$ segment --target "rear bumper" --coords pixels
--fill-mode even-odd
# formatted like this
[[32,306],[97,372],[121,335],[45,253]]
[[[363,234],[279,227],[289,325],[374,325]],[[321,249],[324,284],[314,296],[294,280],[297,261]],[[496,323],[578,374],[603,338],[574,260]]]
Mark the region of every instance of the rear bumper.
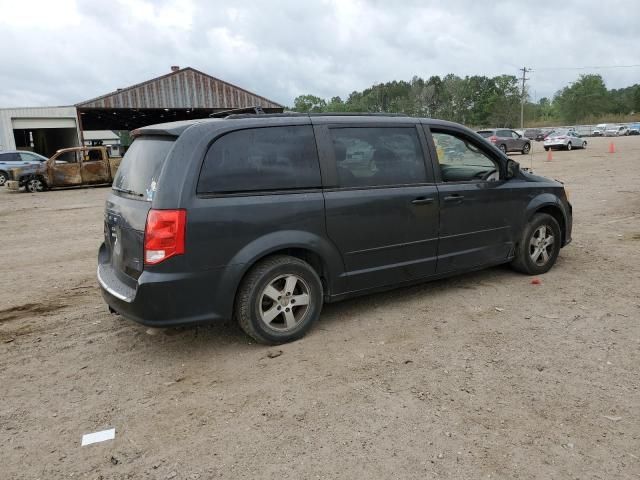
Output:
[[97,276],[104,300],[113,311],[128,319],[148,326],[159,327],[166,327],[205,323],[231,319],[235,292],[235,283],[227,282],[225,278],[234,276],[231,268],[224,268],[191,273],[163,273],[144,271],[138,279],[136,287],[132,288],[120,280],[109,264],[103,263],[98,266]]

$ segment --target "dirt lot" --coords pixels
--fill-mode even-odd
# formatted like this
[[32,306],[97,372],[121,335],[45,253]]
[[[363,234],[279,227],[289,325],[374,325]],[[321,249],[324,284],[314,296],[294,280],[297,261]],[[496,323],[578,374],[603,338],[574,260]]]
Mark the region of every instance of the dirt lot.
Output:
[[[145,328],[108,314],[95,281],[96,252],[102,236],[102,209],[108,188],[15,194],[0,190],[0,226],[2,273],[0,280],[0,446],[3,478],[157,478],[161,479],[254,478],[592,478],[597,479],[640,478],[640,136],[616,139],[617,154],[607,154],[608,139],[591,139],[587,151],[556,152],[550,164],[538,143],[531,157],[512,156],[538,172],[567,182],[575,212],[573,243],[562,251],[557,265],[538,285],[504,267],[326,306],[320,323],[303,341],[270,349],[250,342],[234,324],[147,333]],[[82,434],[115,427],[116,440],[80,447]]]

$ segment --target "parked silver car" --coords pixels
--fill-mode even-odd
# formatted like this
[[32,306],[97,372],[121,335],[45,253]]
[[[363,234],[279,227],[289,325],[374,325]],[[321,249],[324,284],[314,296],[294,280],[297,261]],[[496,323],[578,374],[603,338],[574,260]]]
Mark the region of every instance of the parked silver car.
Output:
[[531,144],[529,139],[510,129],[484,129],[476,132],[505,153],[510,152],[520,152],[523,154],[528,154],[531,148]]
[[33,165],[39,165],[43,162],[47,162],[47,158],[34,152],[17,150],[15,151],[4,151],[0,152],[0,186],[3,186],[9,178],[9,171],[14,168]]
[[619,125],[610,125],[605,131],[605,136],[625,136],[629,134],[629,129],[627,126]]
[[550,149],[562,149],[571,150],[574,148],[587,148],[587,143],[576,131],[565,129],[557,129],[547,137],[544,142],[544,149],[548,151]]

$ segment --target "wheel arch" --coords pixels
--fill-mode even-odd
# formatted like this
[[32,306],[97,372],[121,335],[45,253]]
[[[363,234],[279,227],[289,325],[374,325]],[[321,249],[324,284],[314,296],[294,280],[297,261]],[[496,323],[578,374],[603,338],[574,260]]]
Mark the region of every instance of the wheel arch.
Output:
[[344,264],[341,256],[336,247],[325,238],[310,232],[289,230],[273,232],[257,239],[247,245],[237,253],[229,263],[240,266],[233,278],[233,296],[234,300],[242,282],[250,270],[258,263],[269,257],[276,255],[287,255],[301,259],[310,264],[321,279],[325,299],[345,290]]
[[565,245],[566,239],[566,220],[565,215],[558,203],[554,202],[548,202],[537,206],[531,209],[527,218],[527,223],[531,220],[535,214],[542,213],[548,214],[552,216],[558,223],[560,227],[561,235],[561,245]]

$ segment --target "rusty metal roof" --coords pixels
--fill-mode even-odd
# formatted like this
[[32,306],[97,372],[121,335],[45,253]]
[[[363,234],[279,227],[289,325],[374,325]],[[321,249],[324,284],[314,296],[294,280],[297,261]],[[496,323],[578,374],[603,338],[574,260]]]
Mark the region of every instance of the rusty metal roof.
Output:
[[234,85],[211,76],[190,67],[186,67],[162,76],[76,104],[79,109],[105,108],[162,109],[192,109],[196,108],[211,109],[233,109],[254,106],[260,106],[268,108],[283,108],[279,104]]

